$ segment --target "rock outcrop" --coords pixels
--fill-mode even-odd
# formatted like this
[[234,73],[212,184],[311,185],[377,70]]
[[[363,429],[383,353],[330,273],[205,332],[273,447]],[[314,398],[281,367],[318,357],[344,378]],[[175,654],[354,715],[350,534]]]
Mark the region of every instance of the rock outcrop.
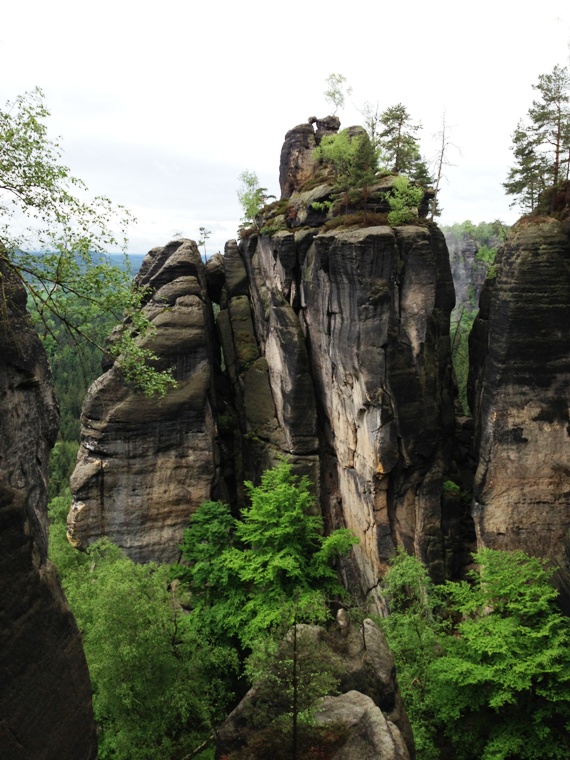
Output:
[[307,123],[298,125],[286,133],[280,159],[279,178],[282,199],[290,198],[293,193],[301,188],[304,183],[315,175],[318,167],[317,162],[313,155],[313,151],[317,147],[324,136],[337,133],[340,127],[340,119],[335,116],[329,116],[324,118],[310,117]]
[[480,309],[470,340],[470,403],[474,414],[478,465],[475,481],[473,512],[479,545],[499,549],[522,549],[528,553],[549,558],[560,568],[558,579],[565,596],[565,603],[570,609],[570,424],[570,243],[567,226],[551,217],[525,217],[515,225],[496,259],[497,277],[487,282],[481,296]]
[[445,231],[445,238],[449,253],[452,274],[456,298],[456,305],[455,309],[458,319],[462,310],[471,311],[476,310],[488,267],[488,264],[477,259],[478,245],[476,241],[468,235],[457,235]]
[[0,300],[0,415],[2,422],[0,430],[0,757],[12,760],[90,760],[98,755],[91,703],[91,687],[79,632],[65,599],[56,570],[47,559],[48,526],[47,521],[47,472],[49,453],[57,435],[58,413],[51,385],[45,352],[31,326],[26,310],[26,296],[23,288],[0,258],[0,278],[2,285]]
[[[241,504],[240,483],[289,456],[296,472],[309,475],[328,529],[346,525],[359,539],[352,559],[344,564],[345,579],[355,592],[377,598],[376,587],[396,546],[402,545],[428,563],[434,578],[444,578],[450,552],[441,515],[442,483],[454,430],[453,390],[448,320],[455,301],[445,240],[437,227],[422,222],[428,209],[424,197],[415,223],[391,228],[385,216],[395,177],[386,175],[339,212],[326,171],[303,162],[297,147],[310,152],[312,124],[288,132],[282,155],[282,176],[288,177],[283,198],[257,219],[261,231],[227,244],[223,260],[215,256],[204,275],[197,250],[188,241],[151,252],[140,273],[156,292],[147,307],[158,329],[153,345],[158,354],[177,366],[178,387],[160,401],[144,401],[130,392],[114,366],[91,387],[83,412],[83,444],[71,485],[75,501],[68,521],[72,539],[83,546],[105,533],[138,561],[174,559],[183,528],[193,510],[205,499],[218,495]],[[225,371],[216,365],[216,341],[209,330],[210,310],[208,294],[220,304],[215,320]],[[301,163],[303,177],[313,173],[314,189],[299,188]],[[337,121],[321,120],[316,125],[322,131],[338,129]]]
[[182,534],[193,511],[212,494],[216,471],[215,424],[212,411],[213,385],[213,319],[207,292],[204,267],[195,242],[177,239],[163,248],[153,249],[145,259],[138,277],[139,284],[150,287],[152,295],[143,309],[156,329],[155,334],[144,339],[144,344],[158,356],[160,369],[172,367],[177,385],[162,398],[145,398],[128,387],[116,365],[112,367],[90,387],[82,412],[82,442],[71,484],[74,501],[68,517],[69,537],[77,546],[86,546],[104,535],[123,548],[131,559],[138,561],[175,561],[178,557]]
[[[384,757],[394,760],[413,760],[415,753],[413,734],[400,694],[396,678],[394,662],[384,636],[376,624],[367,618],[358,629],[341,616],[339,623],[330,630],[315,626],[298,626],[298,637],[304,642],[301,648],[302,657],[308,657],[307,652],[317,651],[317,646],[325,647],[334,661],[340,695],[323,697],[316,703],[315,724],[322,727],[334,725],[336,729],[342,728],[345,735],[342,745],[333,756],[339,760],[359,760],[363,758]],[[259,731],[259,721],[255,713],[259,712],[260,688],[253,687],[224,722],[217,733],[216,758],[251,745]],[[321,650],[320,657],[325,658]]]
[[337,697],[326,697],[322,699],[315,716],[316,725],[321,727],[342,728],[348,733],[348,737],[341,748],[332,755],[332,760],[375,760],[380,757],[384,760],[409,760],[410,754],[402,736],[393,724],[374,703],[370,698],[356,691],[352,691]]
[[[330,526],[347,525],[361,541],[355,549],[363,592],[374,588],[397,545],[403,545],[426,561],[436,577],[444,577],[441,515],[441,488],[453,426],[453,391],[450,366],[449,315],[455,301],[444,238],[437,229],[410,225],[396,228],[381,226],[322,232],[318,230],[282,231],[271,237],[252,238],[242,244],[240,251],[247,275],[254,331],[259,343],[258,353],[266,364],[265,382],[274,432],[256,423],[251,406],[245,403],[246,427],[270,450],[276,448],[306,462],[308,470],[319,484],[321,509]],[[259,365],[243,367],[242,385],[247,387],[251,373],[259,371]]]

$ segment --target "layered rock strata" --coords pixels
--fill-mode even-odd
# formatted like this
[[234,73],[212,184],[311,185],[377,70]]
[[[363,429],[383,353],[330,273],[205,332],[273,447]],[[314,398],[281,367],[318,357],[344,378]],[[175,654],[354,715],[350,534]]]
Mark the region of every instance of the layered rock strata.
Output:
[[26,292],[0,259],[1,296],[0,341],[0,531],[0,757],[14,760],[90,760],[98,755],[91,701],[91,688],[79,632],[65,599],[56,570],[47,559],[48,539],[47,506],[47,472],[49,453],[57,435],[58,419],[45,353],[31,326],[26,310]]
[[566,226],[552,218],[526,217],[516,224],[496,259],[497,277],[486,282],[470,341],[470,403],[474,413],[478,464],[474,487],[474,517],[479,545],[499,549],[522,549],[531,554],[546,557],[560,567],[559,582],[565,592],[566,606],[570,601],[570,337],[570,242]]
[[215,425],[212,410],[213,386],[212,375],[213,339],[212,314],[207,292],[204,267],[195,243],[178,239],[163,248],[153,249],[145,259],[138,277],[139,284],[150,287],[152,295],[143,310],[155,327],[155,333],[144,339],[144,345],[157,353],[160,368],[172,368],[177,384],[162,398],[147,398],[133,391],[123,379],[115,364],[90,387],[82,412],[82,441],[71,483],[74,501],[68,517],[68,530],[71,541],[78,546],[85,546],[104,535],[121,546],[134,561],[175,561],[178,557],[182,534],[193,511],[212,494],[216,467]]
[[[140,274],[157,292],[147,307],[156,325],[155,351],[177,363],[179,384],[164,400],[147,402],[132,394],[113,367],[91,387],[83,412],[83,443],[72,485],[75,500],[69,522],[71,538],[82,546],[106,534],[138,561],[174,559],[185,521],[200,502],[215,495],[243,504],[242,479],[255,478],[285,455],[291,459],[296,472],[309,475],[328,530],[344,524],[360,539],[353,556],[344,566],[346,581],[358,596],[374,591],[396,546],[402,545],[428,563],[434,578],[444,578],[448,552],[441,516],[442,482],[454,429],[449,324],[454,295],[445,238],[435,226],[421,223],[428,206],[423,198],[416,223],[392,228],[386,224],[387,197],[393,189],[394,177],[385,176],[334,219],[335,191],[325,170],[300,161],[297,138],[314,130],[311,123],[288,133],[282,155],[283,198],[259,218],[249,237],[227,243],[224,255],[209,262],[204,280],[197,251],[186,241],[152,252]],[[216,324],[224,366],[215,364],[216,344],[208,329],[209,295],[219,303]],[[325,119],[316,123],[321,132],[339,127]],[[302,183],[308,175],[314,188],[307,190]]]
[[[346,524],[360,539],[355,551],[364,592],[374,587],[398,544],[426,560],[435,576],[442,577],[444,551],[441,524],[441,488],[453,426],[453,391],[450,369],[449,318],[454,298],[445,242],[437,228],[381,226],[326,232],[303,230],[250,239],[240,247],[248,277],[254,324],[275,408],[276,432],[265,437],[268,443],[298,458],[311,458],[319,486],[321,508],[330,525]],[[252,424],[251,429],[262,439],[264,431]],[[254,367],[246,369],[244,383]]]

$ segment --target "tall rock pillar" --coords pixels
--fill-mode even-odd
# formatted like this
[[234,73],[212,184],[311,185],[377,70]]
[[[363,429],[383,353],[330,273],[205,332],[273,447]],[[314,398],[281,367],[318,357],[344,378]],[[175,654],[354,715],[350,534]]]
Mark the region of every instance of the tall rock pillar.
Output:
[[12,760],[91,760],[97,757],[97,745],[91,703],[91,687],[79,632],[65,599],[56,570],[47,559],[47,472],[49,453],[57,435],[58,413],[51,385],[45,352],[31,326],[26,309],[26,294],[0,257],[0,513],[0,757]]

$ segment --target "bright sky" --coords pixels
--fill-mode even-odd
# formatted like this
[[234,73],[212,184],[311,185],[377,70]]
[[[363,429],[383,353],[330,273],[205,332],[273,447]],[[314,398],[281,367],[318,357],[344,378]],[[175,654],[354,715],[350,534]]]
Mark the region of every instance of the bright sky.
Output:
[[4,4],[0,29],[0,105],[37,85],[45,91],[53,138],[61,134],[65,161],[95,194],[104,194],[132,209],[139,222],[131,228],[129,251],[140,253],[167,242],[177,233],[196,239],[201,225],[212,231],[207,253],[223,250],[225,240],[235,237],[241,211],[237,198],[238,174],[245,169],[255,171],[270,193],[279,196],[278,167],[285,131],[314,115],[323,116],[330,112],[323,95],[327,75],[341,72],[354,90],[340,116],[343,128],[363,121],[357,109],[369,100],[384,109],[401,101],[423,126],[422,145],[426,157],[433,156],[444,109],[452,140],[461,150],[448,152],[452,163],[440,196],[443,213],[440,222],[517,220],[501,185],[511,164],[510,141],[518,119],[524,116],[533,99],[532,84],[556,64],[567,65],[570,39],[570,11],[566,1],[550,0],[525,5],[518,0],[480,0],[474,4],[446,0],[391,2],[368,0],[357,4],[331,0],[327,3],[292,0],[275,4],[258,0],[168,0],[146,4],[138,0],[99,0],[95,4],[66,0],[31,0]]

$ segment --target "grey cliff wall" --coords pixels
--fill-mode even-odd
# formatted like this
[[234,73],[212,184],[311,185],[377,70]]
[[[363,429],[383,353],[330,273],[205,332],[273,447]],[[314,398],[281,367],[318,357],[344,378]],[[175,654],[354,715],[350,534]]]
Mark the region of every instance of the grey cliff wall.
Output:
[[549,558],[561,568],[557,579],[564,591],[566,607],[570,602],[570,419],[570,243],[567,226],[552,218],[526,217],[514,226],[496,261],[498,270],[497,278],[487,282],[482,294],[479,313],[470,340],[470,403],[475,417],[478,466],[475,480],[473,512],[479,545],[499,549],[521,549],[532,554]]
[[[347,525],[361,541],[354,551],[362,588],[365,594],[377,584],[385,563],[400,544],[426,561],[436,577],[443,577],[445,550],[441,519],[442,476],[446,468],[453,431],[453,389],[450,371],[449,315],[455,301],[444,238],[436,228],[380,226],[327,232],[301,230],[245,240],[240,250],[249,281],[254,332],[257,337],[261,359],[243,369],[241,384],[245,389],[262,361],[273,428],[270,434],[253,419],[258,403],[245,404],[246,428],[258,438],[258,445],[303,459],[319,486],[321,508],[329,526]],[[225,258],[237,256],[233,248]]]
[[29,322],[24,291],[4,263],[0,263],[0,420],[0,757],[12,760],[92,760],[98,755],[91,703],[91,687],[79,632],[65,599],[56,570],[47,559],[47,472],[49,453],[57,435],[58,415],[44,351]]
[[215,426],[212,409],[213,388],[212,369],[213,322],[211,308],[207,295],[204,266],[195,243],[178,239],[163,248],[153,249],[145,259],[138,277],[141,284],[150,286],[153,294],[144,309],[156,329],[155,335],[145,339],[145,344],[159,356],[161,368],[172,367],[178,384],[162,398],[146,398],[132,391],[123,380],[117,367],[113,366],[91,386],[82,411],[82,441],[71,483],[73,502],[67,521],[70,539],[78,546],[86,546],[104,535],[121,546],[134,561],[175,561],[178,557],[182,534],[193,511],[212,494],[216,467]]

